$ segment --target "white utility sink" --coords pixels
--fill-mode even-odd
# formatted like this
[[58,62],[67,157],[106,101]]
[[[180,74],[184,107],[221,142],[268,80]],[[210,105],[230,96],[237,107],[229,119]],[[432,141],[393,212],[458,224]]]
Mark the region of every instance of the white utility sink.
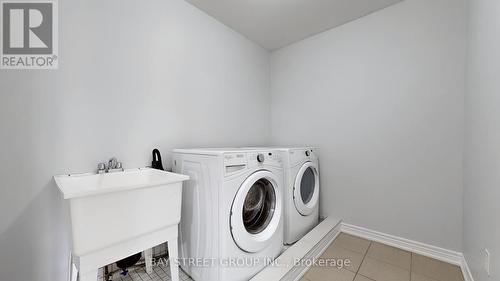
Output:
[[[177,247],[178,225],[180,221],[182,194],[182,182],[190,178],[187,176],[148,168],[127,170],[120,172],[96,174],[63,175],[53,177],[63,195],[69,202],[73,240],[73,259],[79,271],[80,281],[96,281],[98,268],[129,256],[149,249],[167,241],[171,261],[177,258]],[[178,267],[171,264],[172,278],[178,277]]]

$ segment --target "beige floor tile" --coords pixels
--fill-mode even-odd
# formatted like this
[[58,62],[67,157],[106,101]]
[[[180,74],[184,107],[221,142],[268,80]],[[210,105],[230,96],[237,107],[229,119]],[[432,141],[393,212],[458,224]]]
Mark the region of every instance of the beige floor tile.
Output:
[[367,256],[373,258],[380,260],[385,262],[402,268],[410,272],[411,264],[411,253],[394,247],[389,246],[376,242],[372,242],[368,250]]
[[379,281],[410,281],[410,272],[399,267],[368,257],[366,257],[363,262],[359,271],[359,274],[374,280]]
[[463,281],[464,279],[460,267],[430,258],[416,254],[413,254],[412,259],[412,272],[433,279],[437,281]]
[[336,245],[331,245],[323,254],[320,258],[327,259],[334,259],[338,260],[340,259],[349,261],[350,262],[343,267],[352,272],[356,273],[361,265],[364,256],[361,254],[348,249],[346,249]]
[[350,235],[349,234],[341,233],[334,241],[332,244],[335,246],[339,246],[361,254],[365,255],[371,242],[368,240]]
[[344,269],[339,269],[335,267],[313,267],[304,275],[303,279],[313,281],[353,281],[355,276],[354,273]]
[[359,274],[355,277],[354,281],[373,281],[373,280],[366,277],[362,275]]
[[411,281],[438,281],[433,279],[432,279],[428,277],[418,274],[414,272],[412,272],[411,275]]

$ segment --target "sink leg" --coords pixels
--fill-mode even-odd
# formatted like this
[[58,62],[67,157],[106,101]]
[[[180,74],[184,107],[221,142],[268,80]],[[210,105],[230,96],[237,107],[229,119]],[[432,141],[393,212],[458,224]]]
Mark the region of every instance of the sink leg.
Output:
[[79,281],[96,281],[98,276],[98,269],[95,269],[82,274],[80,271],[79,276]]
[[150,274],[153,272],[152,265],[152,248],[150,248],[144,251],[144,255],[146,267],[146,271],[149,275]]
[[176,238],[169,240],[168,241],[168,249],[170,266],[171,274],[172,281],[179,281],[179,273],[178,252],[178,241],[177,236]]

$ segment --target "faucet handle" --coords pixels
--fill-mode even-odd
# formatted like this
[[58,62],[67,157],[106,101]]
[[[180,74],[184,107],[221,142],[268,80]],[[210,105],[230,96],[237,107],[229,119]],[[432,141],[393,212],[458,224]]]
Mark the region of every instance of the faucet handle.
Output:
[[114,157],[110,159],[108,163],[108,169],[115,169],[117,165],[118,161],[117,162],[117,158]]
[[98,166],[98,171],[99,175],[100,173],[104,173],[106,170],[106,164],[104,163],[99,163]]
[[123,169],[123,167],[122,162],[117,162],[116,165],[116,169]]

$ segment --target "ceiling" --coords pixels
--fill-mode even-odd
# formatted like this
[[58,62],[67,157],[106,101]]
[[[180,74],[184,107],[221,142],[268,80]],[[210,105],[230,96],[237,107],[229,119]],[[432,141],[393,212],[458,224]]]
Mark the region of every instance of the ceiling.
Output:
[[267,49],[272,50],[280,48],[308,37],[335,27],[396,3],[403,0],[185,0],[199,8],[228,26]]

